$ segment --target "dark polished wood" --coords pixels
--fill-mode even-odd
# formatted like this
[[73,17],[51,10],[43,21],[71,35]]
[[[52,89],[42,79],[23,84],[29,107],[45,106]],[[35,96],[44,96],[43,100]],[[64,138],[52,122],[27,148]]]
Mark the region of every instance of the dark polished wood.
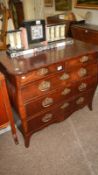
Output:
[[14,27],[17,28],[21,27],[22,23],[24,19],[24,16],[23,5],[22,1],[18,0],[8,0],[8,3],[11,14],[12,20],[13,18]]
[[80,24],[76,24],[71,26],[71,30],[73,38],[76,39],[86,42],[94,44],[97,44],[98,46],[98,25],[84,24],[86,23],[82,24],[84,23]]
[[74,112],[82,108],[87,105],[91,111],[92,109],[92,102],[95,90],[96,90],[97,82],[98,69],[97,62],[97,55],[98,47],[93,45],[87,44],[80,41],[74,41],[74,43],[70,45],[67,45],[63,48],[57,48],[38,53],[34,55],[30,56],[22,56],[12,59],[3,52],[1,54],[0,63],[0,67],[1,71],[5,74],[7,80],[7,84],[9,92],[9,95],[13,105],[19,116],[17,119],[18,127],[23,134],[25,142],[25,146],[28,147],[31,135],[35,132],[53,123],[62,121],[68,117]]
[[12,112],[10,103],[7,90],[6,85],[5,78],[3,74],[1,72],[0,74],[0,129],[5,128],[8,124],[9,123],[10,123],[11,129],[15,143],[17,144],[18,142],[18,140],[16,132],[15,125]]

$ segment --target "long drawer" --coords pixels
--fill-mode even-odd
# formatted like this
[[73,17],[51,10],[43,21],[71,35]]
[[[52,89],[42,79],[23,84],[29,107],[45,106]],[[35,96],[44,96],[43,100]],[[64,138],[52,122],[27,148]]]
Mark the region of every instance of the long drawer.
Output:
[[48,109],[50,109],[59,103],[60,103],[66,99],[67,100],[71,98],[73,98],[74,92],[73,94],[74,87],[72,86],[69,88],[60,88],[56,90],[51,93],[50,92],[47,96],[43,96],[40,98],[35,99],[37,100],[30,101],[27,103],[25,103],[25,107],[27,116],[28,118],[33,115],[35,115],[35,114],[44,110],[44,111]]
[[56,91],[52,91],[52,92],[47,94],[47,97],[46,95],[41,97],[42,98],[38,98],[35,100],[30,101],[27,103],[25,103],[25,107],[26,111],[28,117],[34,115],[39,112],[41,112],[41,110],[47,110],[45,109],[50,108],[54,106],[59,103],[60,103],[64,100],[66,100],[66,101],[71,99],[75,97],[73,96],[79,96],[83,91],[83,93],[88,91],[88,90],[93,88],[91,87],[96,87],[97,81],[96,75],[94,78],[93,76],[91,80],[91,77],[87,78],[85,78],[81,81],[76,82],[71,84],[71,86],[69,87],[65,87],[54,90]]
[[[44,127],[49,125],[53,123],[62,121],[66,118],[72,113],[74,108],[73,107],[73,101],[72,103],[71,101],[69,106],[69,104],[67,102],[65,103],[60,104],[62,105],[57,106],[54,108],[50,110],[48,110],[45,112],[43,112],[38,115],[33,117],[28,120],[27,119],[28,132],[34,132],[41,129],[41,128],[45,128]],[[65,114],[65,109],[63,108],[66,108],[66,117]],[[70,104],[72,106],[71,107],[71,109],[70,109]]]
[[94,92],[94,89],[92,89],[85,93],[82,93],[82,94],[71,101],[70,100],[66,101],[63,102],[56,107],[51,109],[52,110],[48,110],[45,112],[41,112],[40,114],[33,116],[27,120],[28,132],[35,132],[35,131],[40,129],[55,122],[58,122],[63,120],[68,117],[72,113],[80,108],[82,108],[86,105],[90,103]]

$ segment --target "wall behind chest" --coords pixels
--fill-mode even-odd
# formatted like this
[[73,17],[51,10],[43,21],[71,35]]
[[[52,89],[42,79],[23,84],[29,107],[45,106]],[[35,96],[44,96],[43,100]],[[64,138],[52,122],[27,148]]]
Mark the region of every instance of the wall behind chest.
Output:
[[[91,17],[90,22],[92,24],[97,24],[98,26],[98,19],[97,21],[98,17],[98,9],[96,10],[97,9],[91,10],[93,9],[88,9],[74,8],[74,5],[76,0],[72,0],[72,10],[75,14],[81,16],[79,17],[84,18],[87,12],[90,12],[91,13]],[[53,6],[51,7],[45,7],[45,14],[46,16],[62,13],[64,13],[64,11],[56,11],[55,8],[55,0],[53,0]]]
[[[64,11],[56,11],[55,8],[55,0],[53,0],[53,6],[51,7],[42,7],[42,2],[45,0],[41,1],[43,0],[27,0],[29,1],[25,0],[20,0],[23,2],[24,6],[25,15],[25,19],[32,19],[36,18],[41,17],[42,14],[42,18],[48,16],[54,15],[57,14],[64,13]],[[84,18],[86,13],[89,12],[91,12],[91,18],[90,23],[93,24],[97,24],[98,26],[98,9],[96,10],[97,9],[91,10],[93,9],[88,9],[74,8],[74,4],[76,0],[72,0],[72,10],[74,13],[79,15],[79,16]],[[5,3],[7,5],[8,0],[0,0],[0,2],[4,1],[2,2]],[[41,14],[41,15],[37,12],[39,11]],[[45,10],[41,10],[42,9],[43,9]],[[43,11],[43,13],[41,12]],[[36,12],[36,16],[35,14]]]
[[[94,24],[98,25],[98,19],[97,21],[98,17],[98,8],[97,10],[95,9],[91,10],[93,9],[84,9],[78,8],[74,8],[74,4],[73,2],[73,6],[72,10],[74,13],[79,15],[79,16],[84,18],[87,12],[90,12],[91,16],[89,22],[91,23],[89,24]],[[75,3],[75,0],[74,1]]]
[[25,17],[26,20],[37,19],[43,19],[44,17],[44,0],[30,0],[26,1],[28,0],[23,0],[24,13]]

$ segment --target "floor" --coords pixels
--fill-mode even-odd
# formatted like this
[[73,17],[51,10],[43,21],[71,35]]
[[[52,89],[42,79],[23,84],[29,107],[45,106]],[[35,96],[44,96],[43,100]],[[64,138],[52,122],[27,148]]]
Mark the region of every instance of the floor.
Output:
[[19,140],[19,144],[15,145],[11,135],[11,132],[9,131],[1,135],[0,136],[0,175],[98,175],[98,93],[96,93],[93,102],[93,111],[91,111],[86,107],[72,114],[69,118],[64,121],[50,126],[40,131],[35,133],[31,138],[30,147],[25,149],[23,138],[20,132],[17,130]]

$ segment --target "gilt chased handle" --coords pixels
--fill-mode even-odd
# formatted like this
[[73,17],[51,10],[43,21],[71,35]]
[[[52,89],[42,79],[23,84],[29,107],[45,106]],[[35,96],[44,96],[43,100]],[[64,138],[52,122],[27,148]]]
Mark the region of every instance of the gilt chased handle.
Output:
[[52,105],[53,103],[53,99],[51,98],[47,98],[49,97],[45,98],[42,102],[42,106],[44,107],[48,107]]
[[69,105],[68,101],[67,103],[66,101],[61,107],[61,109],[64,109],[68,107]]
[[41,76],[43,76],[47,74],[49,73],[47,72],[49,72],[47,68],[42,68],[38,70],[37,74]]
[[69,88],[65,88],[61,93],[61,95],[66,95],[70,93],[71,91],[71,89]]
[[80,58],[80,62],[83,63],[87,62],[89,59],[89,57],[87,56],[83,56]]
[[46,91],[50,89],[51,85],[50,81],[42,81],[39,85],[38,89],[41,91]]
[[53,115],[54,114],[49,113],[47,114],[42,118],[42,122],[46,123],[50,121],[52,119]]
[[78,103],[78,105],[83,103],[84,101],[84,97],[80,97],[76,102],[77,105]]
[[83,91],[87,88],[87,84],[85,83],[81,83],[79,87],[78,88],[79,91]]
[[70,75],[69,77],[69,74],[65,73],[60,77],[60,80],[65,80],[69,79]]
[[80,68],[79,72],[78,70],[78,74],[80,77],[84,77],[87,73],[87,70],[84,68]]

